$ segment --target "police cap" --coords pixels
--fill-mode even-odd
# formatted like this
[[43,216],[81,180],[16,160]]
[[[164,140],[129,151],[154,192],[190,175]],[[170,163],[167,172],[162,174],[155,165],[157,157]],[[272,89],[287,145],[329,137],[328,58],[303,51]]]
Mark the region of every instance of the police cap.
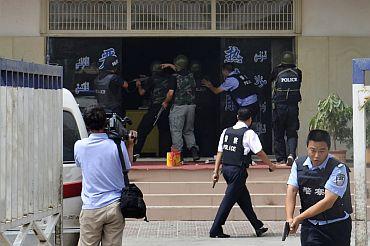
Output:
[[295,57],[293,53],[294,52],[286,51],[284,53],[283,51],[281,62],[283,64],[295,64]]

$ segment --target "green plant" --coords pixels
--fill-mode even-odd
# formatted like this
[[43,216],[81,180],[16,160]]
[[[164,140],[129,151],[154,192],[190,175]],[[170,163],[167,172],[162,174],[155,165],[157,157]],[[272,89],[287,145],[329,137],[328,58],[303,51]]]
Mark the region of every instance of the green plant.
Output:
[[352,140],[352,128],[348,127],[348,123],[352,118],[352,107],[345,104],[339,96],[333,93],[323,100],[320,100],[318,104],[317,112],[310,122],[309,125],[310,130],[313,129],[322,129],[328,131],[332,139],[333,144],[335,151],[337,148],[337,142],[350,144]]

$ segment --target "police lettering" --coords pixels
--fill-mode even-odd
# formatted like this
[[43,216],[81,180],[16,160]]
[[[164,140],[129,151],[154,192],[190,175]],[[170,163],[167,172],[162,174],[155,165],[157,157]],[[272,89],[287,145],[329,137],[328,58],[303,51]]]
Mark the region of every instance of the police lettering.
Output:
[[223,147],[223,149],[229,151],[236,152],[236,146],[235,146],[224,144]]
[[298,78],[281,78],[281,82],[298,82]]

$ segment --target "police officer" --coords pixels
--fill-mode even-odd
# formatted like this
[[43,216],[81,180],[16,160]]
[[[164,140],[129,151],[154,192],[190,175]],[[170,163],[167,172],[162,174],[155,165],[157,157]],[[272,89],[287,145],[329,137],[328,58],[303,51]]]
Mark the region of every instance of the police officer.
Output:
[[213,156],[214,150],[214,146],[210,145],[210,143],[216,142],[216,137],[214,133],[217,131],[216,124],[209,124],[210,121],[216,120],[217,114],[216,99],[211,91],[206,87],[202,84],[201,80],[207,77],[203,72],[201,63],[198,61],[192,61],[190,67],[190,71],[193,75],[196,83],[195,94],[195,103],[196,105],[194,129],[196,141],[199,146],[200,151],[201,155],[206,156]]
[[[277,161],[281,163],[287,163],[290,167],[296,157],[296,152],[298,140],[298,136],[297,132],[299,128],[299,109],[298,104],[301,100],[300,90],[302,78],[302,72],[296,67],[294,55],[292,52],[284,52],[282,58],[281,64],[274,68],[271,75],[270,80],[273,85],[273,95],[272,99],[273,105],[273,114],[272,119],[274,135],[274,150]],[[285,142],[285,135],[287,140]]]
[[195,90],[196,84],[192,73],[187,70],[188,64],[188,58],[183,55],[178,55],[174,60],[174,64],[162,64],[162,68],[171,67],[177,72],[170,78],[169,83],[167,96],[162,105],[166,109],[171,101],[173,104],[170,110],[169,118],[172,141],[172,146],[179,151],[182,151],[183,145],[183,137],[184,137],[187,147],[191,152],[194,161],[199,160],[199,150],[195,140],[194,131],[195,107],[196,109],[195,100]]
[[[211,82],[205,79],[202,81],[206,87],[208,87],[214,94],[218,94],[225,91],[229,94],[238,108],[244,107],[249,109],[254,119],[259,112],[258,91],[258,87],[251,81],[250,81],[246,75],[242,74],[236,69],[232,63],[225,63],[222,68],[222,73],[225,78],[224,82],[218,87],[213,86]],[[232,125],[235,121],[234,117]]]
[[168,89],[168,81],[170,76],[163,71],[160,66],[161,62],[156,61],[151,64],[151,77],[142,84],[140,80],[137,80],[136,83],[139,95],[143,96],[146,95],[150,95],[150,104],[149,108],[147,112],[143,117],[138,127],[138,134],[137,143],[135,146],[135,154],[140,154],[145,143],[147,137],[153,128],[156,120],[159,133],[159,147],[161,156],[165,156],[165,153],[169,151],[171,144],[171,140],[169,124],[168,118],[169,114],[169,109],[167,108],[163,110],[158,119],[156,118],[158,114],[162,107],[162,103],[166,97]]
[[123,89],[128,89],[128,83],[121,78],[118,74],[118,68],[119,62],[117,56],[113,55],[108,57],[104,60],[102,68],[99,72],[98,77],[94,80],[95,90],[96,95],[98,103],[108,112],[115,113],[121,117],[125,117],[125,111],[123,108]]
[[246,108],[240,108],[237,114],[238,122],[232,127],[225,129],[220,137],[213,178],[214,183],[219,180],[219,171],[222,158],[222,170],[224,178],[227,184],[225,195],[218,210],[215,220],[210,231],[210,237],[214,237],[225,238],[230,236],[224,234],[222,228],[234,204],[237,203],[240,207],[252,225],[255,230],[257,237],[259,237],[268,230],[257,217],[252,207],[250,195],[245,183],[248,176],[246,168],[248,167],[245,161],[247,155],[249,151],[254,151],[262,161],[269,166],[271,171],[275,170],[276,166],[268,158],[263,150],[257,134],[249,128],[252,122],[252,111]]
[[[350,215],[352,211],[349,175],[349,170],[347,166],[335,159],[329,154],[330,144],[330,137],[328,132],[321,130],[313,130],[308,133],[307,145],[308,156],[299,157],[294,161],[288,181],[286,200],[286,218],[290,225],[291,233],[295,233],[300,223],[301,225],[301,243],[303,246],[308,245],[330,245],[349,246],[350,242],[352,225]],[[294,214],[297,193],[299,193],[301,204],[301,214],[295,217]]]

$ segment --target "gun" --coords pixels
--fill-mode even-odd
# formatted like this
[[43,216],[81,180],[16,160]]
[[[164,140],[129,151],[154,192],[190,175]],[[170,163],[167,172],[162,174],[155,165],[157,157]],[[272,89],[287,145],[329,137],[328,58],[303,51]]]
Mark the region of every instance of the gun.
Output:
[[289,222],[285,222],[284,229],[282,236],[282,241],[285,241],[288,236],[290,231],[290,227]]
[[154,127],[157,123],[161,115],[165,109],[163,106],[162,106],[155,117],[155,123],[154,121],[153,125]]

